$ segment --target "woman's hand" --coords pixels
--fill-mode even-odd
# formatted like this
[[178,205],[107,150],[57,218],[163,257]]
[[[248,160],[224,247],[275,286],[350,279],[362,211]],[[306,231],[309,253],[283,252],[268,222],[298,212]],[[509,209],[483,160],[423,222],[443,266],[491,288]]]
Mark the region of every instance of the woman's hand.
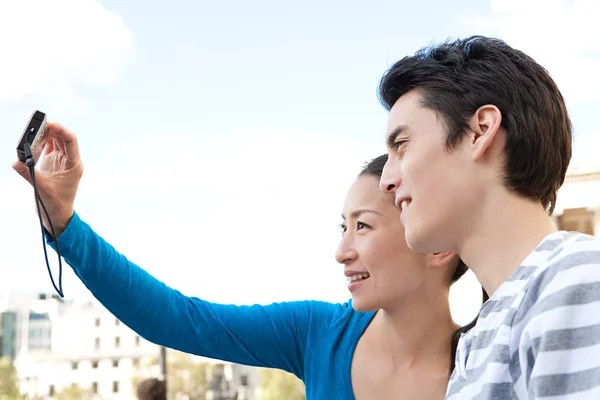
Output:
[[[57,237],[65,230],[74,212],[74,203],[79,183],[83,173],[83,165],[80,158],[76,135],[57,123],[47,123],[48,138],[41,156],[36,165],[35,181],[40,196],[47,210],[51,220]],[[17,161],[11,167],[32,185],[32,181],[29,169],[22,161]],[[51,232],[45,213],[42,212],[42,220],[47,230]]]

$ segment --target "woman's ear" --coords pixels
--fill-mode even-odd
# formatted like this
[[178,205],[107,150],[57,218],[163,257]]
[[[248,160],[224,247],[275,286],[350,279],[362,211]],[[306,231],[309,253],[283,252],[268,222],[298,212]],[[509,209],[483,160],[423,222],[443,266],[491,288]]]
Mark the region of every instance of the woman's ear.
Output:
[[441,253],[434,253],[430,254],[429,258],[429,262],[428,264],[433,267],[443,267],[447,265],[456,257],[456,253],[452,252],[445,252]]

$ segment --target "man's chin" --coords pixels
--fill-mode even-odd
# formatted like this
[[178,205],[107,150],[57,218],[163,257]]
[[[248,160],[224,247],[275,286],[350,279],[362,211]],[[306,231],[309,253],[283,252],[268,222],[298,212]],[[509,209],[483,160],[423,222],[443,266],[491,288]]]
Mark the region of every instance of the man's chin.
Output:
[[412,251],[420,253],[429,253],[438,252],[438,250],[431,250],[430,248],[431,240],[423,229],[410,229],[415,225],[412,224],[405,228],[405,240],[408,248]]

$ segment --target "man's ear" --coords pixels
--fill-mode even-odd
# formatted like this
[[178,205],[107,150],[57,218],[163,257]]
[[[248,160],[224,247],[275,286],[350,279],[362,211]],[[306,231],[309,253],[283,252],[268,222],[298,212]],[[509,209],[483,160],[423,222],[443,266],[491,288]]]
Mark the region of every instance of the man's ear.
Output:
[[498,131],[501,127],[502,115],[499,109],[493,105],[483,105],[472,115],[470,123],[470,142],[473,160],[478,160],[485,156],[487,152],[491,147]]

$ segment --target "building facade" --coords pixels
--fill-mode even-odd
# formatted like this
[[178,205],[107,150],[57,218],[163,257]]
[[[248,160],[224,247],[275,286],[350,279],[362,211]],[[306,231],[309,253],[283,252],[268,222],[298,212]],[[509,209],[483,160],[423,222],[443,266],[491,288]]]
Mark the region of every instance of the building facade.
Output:
[[7,357],[14,361],[18,353],[22,349],[26,349],[28,345],[29,305],[40,296],[36,294],[20,291],[12,291],[0,293],[0,357]]
[[567,175],[565,182],[559,191],[556,207],[553,216],[554,222],[558,229],[569,231],[577,231],[596,236],[600,234],[600,167],[596,168],[580,169],[571,169]]
[[17,322],[17,313],[14,311],[5,311],[0,313],[0,357],[7,357],[13,361],[16,356]]
[[[119,400],[135,399],[136,384],[149,377],[162,377],[160,362],[160,347],[142,338],[118,320],[103,307],[97,304],[65,301],[57,297],[39,295],[29,302],[27,310],[23,307],[16,311],[5,311],[2,315],[3,331],[10,332],[12,341],[1,339],[7,353],[14,354],[14,363],[17,370],[19,388],[25,399],[54,399],[69,392],[71,398],[98,400],[104,399]],[[206,377],[211,390],[205,391],[207,399],[223,399],[252,400],[256,398],[258,382],[258,369],[220,361],[193,357],[193,363],[203,363],[209,366]],[[190,372],[179,368],[175,359],[171,367],[184,376]],[[167,350],[169,360],[175,352]],[[186,397],[173,395],[173,400]]]

